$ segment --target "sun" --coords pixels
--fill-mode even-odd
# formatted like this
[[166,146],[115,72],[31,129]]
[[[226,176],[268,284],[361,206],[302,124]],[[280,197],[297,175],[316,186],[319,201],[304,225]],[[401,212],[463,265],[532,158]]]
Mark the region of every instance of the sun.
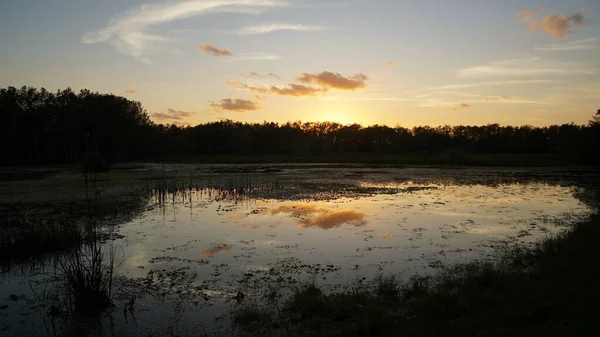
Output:
[[345,114],[337,113],[325,113],[323,116],[323,121],[326,121],[333,122],[345,125],[349,124],[353,124],[354,122],[351,117]]

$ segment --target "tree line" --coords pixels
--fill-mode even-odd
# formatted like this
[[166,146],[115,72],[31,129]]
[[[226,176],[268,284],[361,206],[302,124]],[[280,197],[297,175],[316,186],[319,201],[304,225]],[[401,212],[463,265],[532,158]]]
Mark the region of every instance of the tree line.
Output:
[[76,93],[69,88],[54,92],[25,86],[18,89],[14,87],[0,89],[1,137],[1,166],[79,162],[87,152],[101,153],[108,161],[155,160],[191,156],[235,155],[267,155],[323,156],[334,154],[389,154],[484,153],[552,154],[561,155],[573,163],[600,164],[600,111],[585,125],[566,124],[541,127],[526,126],[503,126],[496,124],[477,126],[418,126],[411,128],[381,125],[362,126],[358,124],[346,125],[330,122],[245,123],[226,120],[185,127],[153,123],[141,104],[123,97],[84,90]]

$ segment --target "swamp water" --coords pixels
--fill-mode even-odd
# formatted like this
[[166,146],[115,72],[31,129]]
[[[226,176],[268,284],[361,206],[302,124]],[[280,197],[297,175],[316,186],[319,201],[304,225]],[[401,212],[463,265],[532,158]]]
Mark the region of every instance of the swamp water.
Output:
[[[300,166],[252,167],[241,170],[234,166],[199,167],[178,165],[162,170],[151,165],[132,171],[132,178],[139,178],[136,189],[143,198],[143,209],[130,220],[110,226],[118,265],[114,309],[100,319],[98,335],[163,335],[179,331],[192,333],[228,329],[226,313],[237,306],[242,293],[245,301],[258,303],[274,291],[283,298],[300,284],[314,282],[329,290],[344,290],[359,282],[368,282],[378,275],[396,274],[403,281],[413,276],[431,274],[443,266],[478,259],[490,259],[502,249],[516,245],[530,245],[543,238],[568,229],[570,224],[587,216],[592,210],[581,198],[581,186],[594,178],[587,173],[470,169],[377,169],[360,167]],[[0,280],[0,336],[43,336],[52,334],[56,321],[46,315],[48,309],[38,302],[45,286],[42,265],[32,270],[8,273]],[[124,310],[124,304],[135,297],[134,310]]]

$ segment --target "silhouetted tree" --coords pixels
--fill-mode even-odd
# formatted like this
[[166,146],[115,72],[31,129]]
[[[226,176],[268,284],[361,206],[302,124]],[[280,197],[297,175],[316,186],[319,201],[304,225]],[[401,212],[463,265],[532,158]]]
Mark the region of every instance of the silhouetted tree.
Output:
[[186,127],[153,123],[140,103],[118,96],[82,90],[77,94],[70,88],[55,92],[23,86],[19,89],[12,87],[0,89],[0,144],[1,165],[24,165],[54,163],[79,163],[87,160],[91,154],[105,162],[136,160],[154,160],[192,156],[233,155],[286,155],[321,156],[335,153],[348,154],[364,153],[381,154],[447,154],[450,162],[462,163],[464,153],[519,153],[560,155],[565,161],[600,165],[600,109],[587,125],[564,124],[543,127],[523,126],[502,126],[498,124],[475,126],[417,126],[410,129],[397,125],[393,127],[382,125],[363,126],[358,124],[346,125],[328,122],[246,123],[225,120]]

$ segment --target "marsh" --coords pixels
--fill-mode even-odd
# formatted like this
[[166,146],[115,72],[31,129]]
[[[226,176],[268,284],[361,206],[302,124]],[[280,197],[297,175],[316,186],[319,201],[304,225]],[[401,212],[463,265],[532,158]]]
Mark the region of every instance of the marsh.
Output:
[[[275,287],[283,298],[302,284],[314,283],[326,291],[336,291],[356,282],[369,282],[381,275],[395,275],[400,280],[408,281],[413,275],[433,275],[442,267],[475,260],[492,260],[498,253],[516,246],[531,247],[534,242],[569,229],[574,222],[583,220],[593,212],[585,196],[585,188],[596,181],[599,172],[591,170],[529,170],[466,168],[384,167],[356,165],[176,165],[136,164],[114,168],[111,172],[97,174],[93,187],[93,208],[103,234],[97,239],[116,247],[114,307],[105,314],[96,328],[103,333],[158,334],[167,327],[182,326],[200,331],[222,331],[230,326],[226,314],[239,306],[238,294],[244,294],[244,303],[261,303]],[[2,331],[9,335],[46,335],[53,324],[60,326],[65,322],[49,315],[48,298],[42,295],[52,281],[47,276],[54,263],[70,246],[55,249],[18,249],[19,240],[10,237],[35,219],[67,219],[60,222],[45,221],[43,229],[49,226],[64,228],[63,222],[85,226],[89,208],[83,174],[75,170],[62,168],[22,174],[14,180],[2,182],[3,241],[1,303]],[[63,240],[64,230],[37,240]],[[122,309],[136,298],[133,308]]]

